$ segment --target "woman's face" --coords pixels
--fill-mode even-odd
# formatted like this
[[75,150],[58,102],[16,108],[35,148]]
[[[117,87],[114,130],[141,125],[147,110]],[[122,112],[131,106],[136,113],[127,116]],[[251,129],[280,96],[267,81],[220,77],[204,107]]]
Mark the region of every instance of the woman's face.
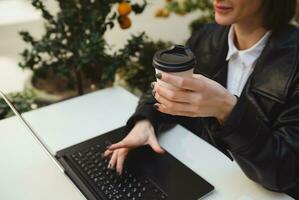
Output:
[[262,25],[263,15],[263,11],[262,6],[263,0],[214,0],[215,19],[218,24],[223,25],[230,25],[232,24],[246,22],[250,20],[252,23],[254,19],[255,21],[259,23],[259,21]]

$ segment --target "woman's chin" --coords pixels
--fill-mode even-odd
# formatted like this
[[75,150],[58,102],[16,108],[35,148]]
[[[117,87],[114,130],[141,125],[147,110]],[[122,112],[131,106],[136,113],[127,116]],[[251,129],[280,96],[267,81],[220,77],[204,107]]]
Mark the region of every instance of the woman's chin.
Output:
[[225,23],[216,21],[217,24],[223,26],[229,26],[233,24],[229,23]]
[[221,16],[217,16],[217,13],[215,16],[215,20],[217,24],[221,25],[226,26],[230,25],[234,23],[233,20],[232,20],[228,17]]

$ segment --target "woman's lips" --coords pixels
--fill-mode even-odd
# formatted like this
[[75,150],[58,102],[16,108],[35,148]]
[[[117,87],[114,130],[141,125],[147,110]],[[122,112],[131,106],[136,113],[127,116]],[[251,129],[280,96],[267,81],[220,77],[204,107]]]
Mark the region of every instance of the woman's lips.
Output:
[[213,6],[215,7],[215,12],[222,14],[226,14],[232,10],[233,8],[228,6],[218,5]]

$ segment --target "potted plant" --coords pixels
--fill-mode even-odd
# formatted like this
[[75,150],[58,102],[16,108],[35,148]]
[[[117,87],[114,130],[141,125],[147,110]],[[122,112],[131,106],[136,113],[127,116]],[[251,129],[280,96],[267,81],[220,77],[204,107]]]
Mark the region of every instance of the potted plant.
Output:
[[[46,8],[42,0],[32,0],[32,4],[36,9],[40,10],[45,21],[45,34],[39,39],[35,39],[29,32],[25,31],[19,32],[25,42],[30,44],[30,47],[25,49],[21,54],[23,59],[19,66],[33,71],[32,83],[36,87],[53,93],[57,93],[69,90],[76,90],[78,95],[82,94],[86,91],[111,85],[114,80],[114,75],[117,69],[123,61],[114,58],[117,57],[122,60],[122,56],[108,54],[109,46],[103,37],[106,31],[113,28],[117,22],[123,29],[129,28],[131,24],[129,16],[131,12],[138,14],[142,13],[146,5],[146,1],[144,0],[142,4],[133,4],[129,1],[117,0],[112,0],[108,1],[102,0],[90,0],[86,1],[72,0],[57,0],[60,10],[56,16],[53,16]],[[116,11],[112,10],[114,5],[118,5]]]

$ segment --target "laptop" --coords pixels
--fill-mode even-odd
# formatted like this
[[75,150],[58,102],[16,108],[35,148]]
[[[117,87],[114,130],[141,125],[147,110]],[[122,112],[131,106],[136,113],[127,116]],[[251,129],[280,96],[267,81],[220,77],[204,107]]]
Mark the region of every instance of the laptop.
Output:
[[113,170],[107,168],[109,158],[102,158],[102,154],[107,146],[120,140],[124,137],[123,127],[118,128],[107,133],[75,145],[59,151],[54,157],[29,124],[8,100],[4,94],[0,91],[2,97],[18,117],[30,130],[32,135],[55,163],[75,184],[86,197],[89,200],[144,200],[157,200],[161,199],[174,200],[193,200],[202,199],[214,190],[214,187],[209,183],[167,152],[161,155],[152,151],[150,147],[146,146],[134,149],[129,153],[124,166],[123,174],[120,176]]

